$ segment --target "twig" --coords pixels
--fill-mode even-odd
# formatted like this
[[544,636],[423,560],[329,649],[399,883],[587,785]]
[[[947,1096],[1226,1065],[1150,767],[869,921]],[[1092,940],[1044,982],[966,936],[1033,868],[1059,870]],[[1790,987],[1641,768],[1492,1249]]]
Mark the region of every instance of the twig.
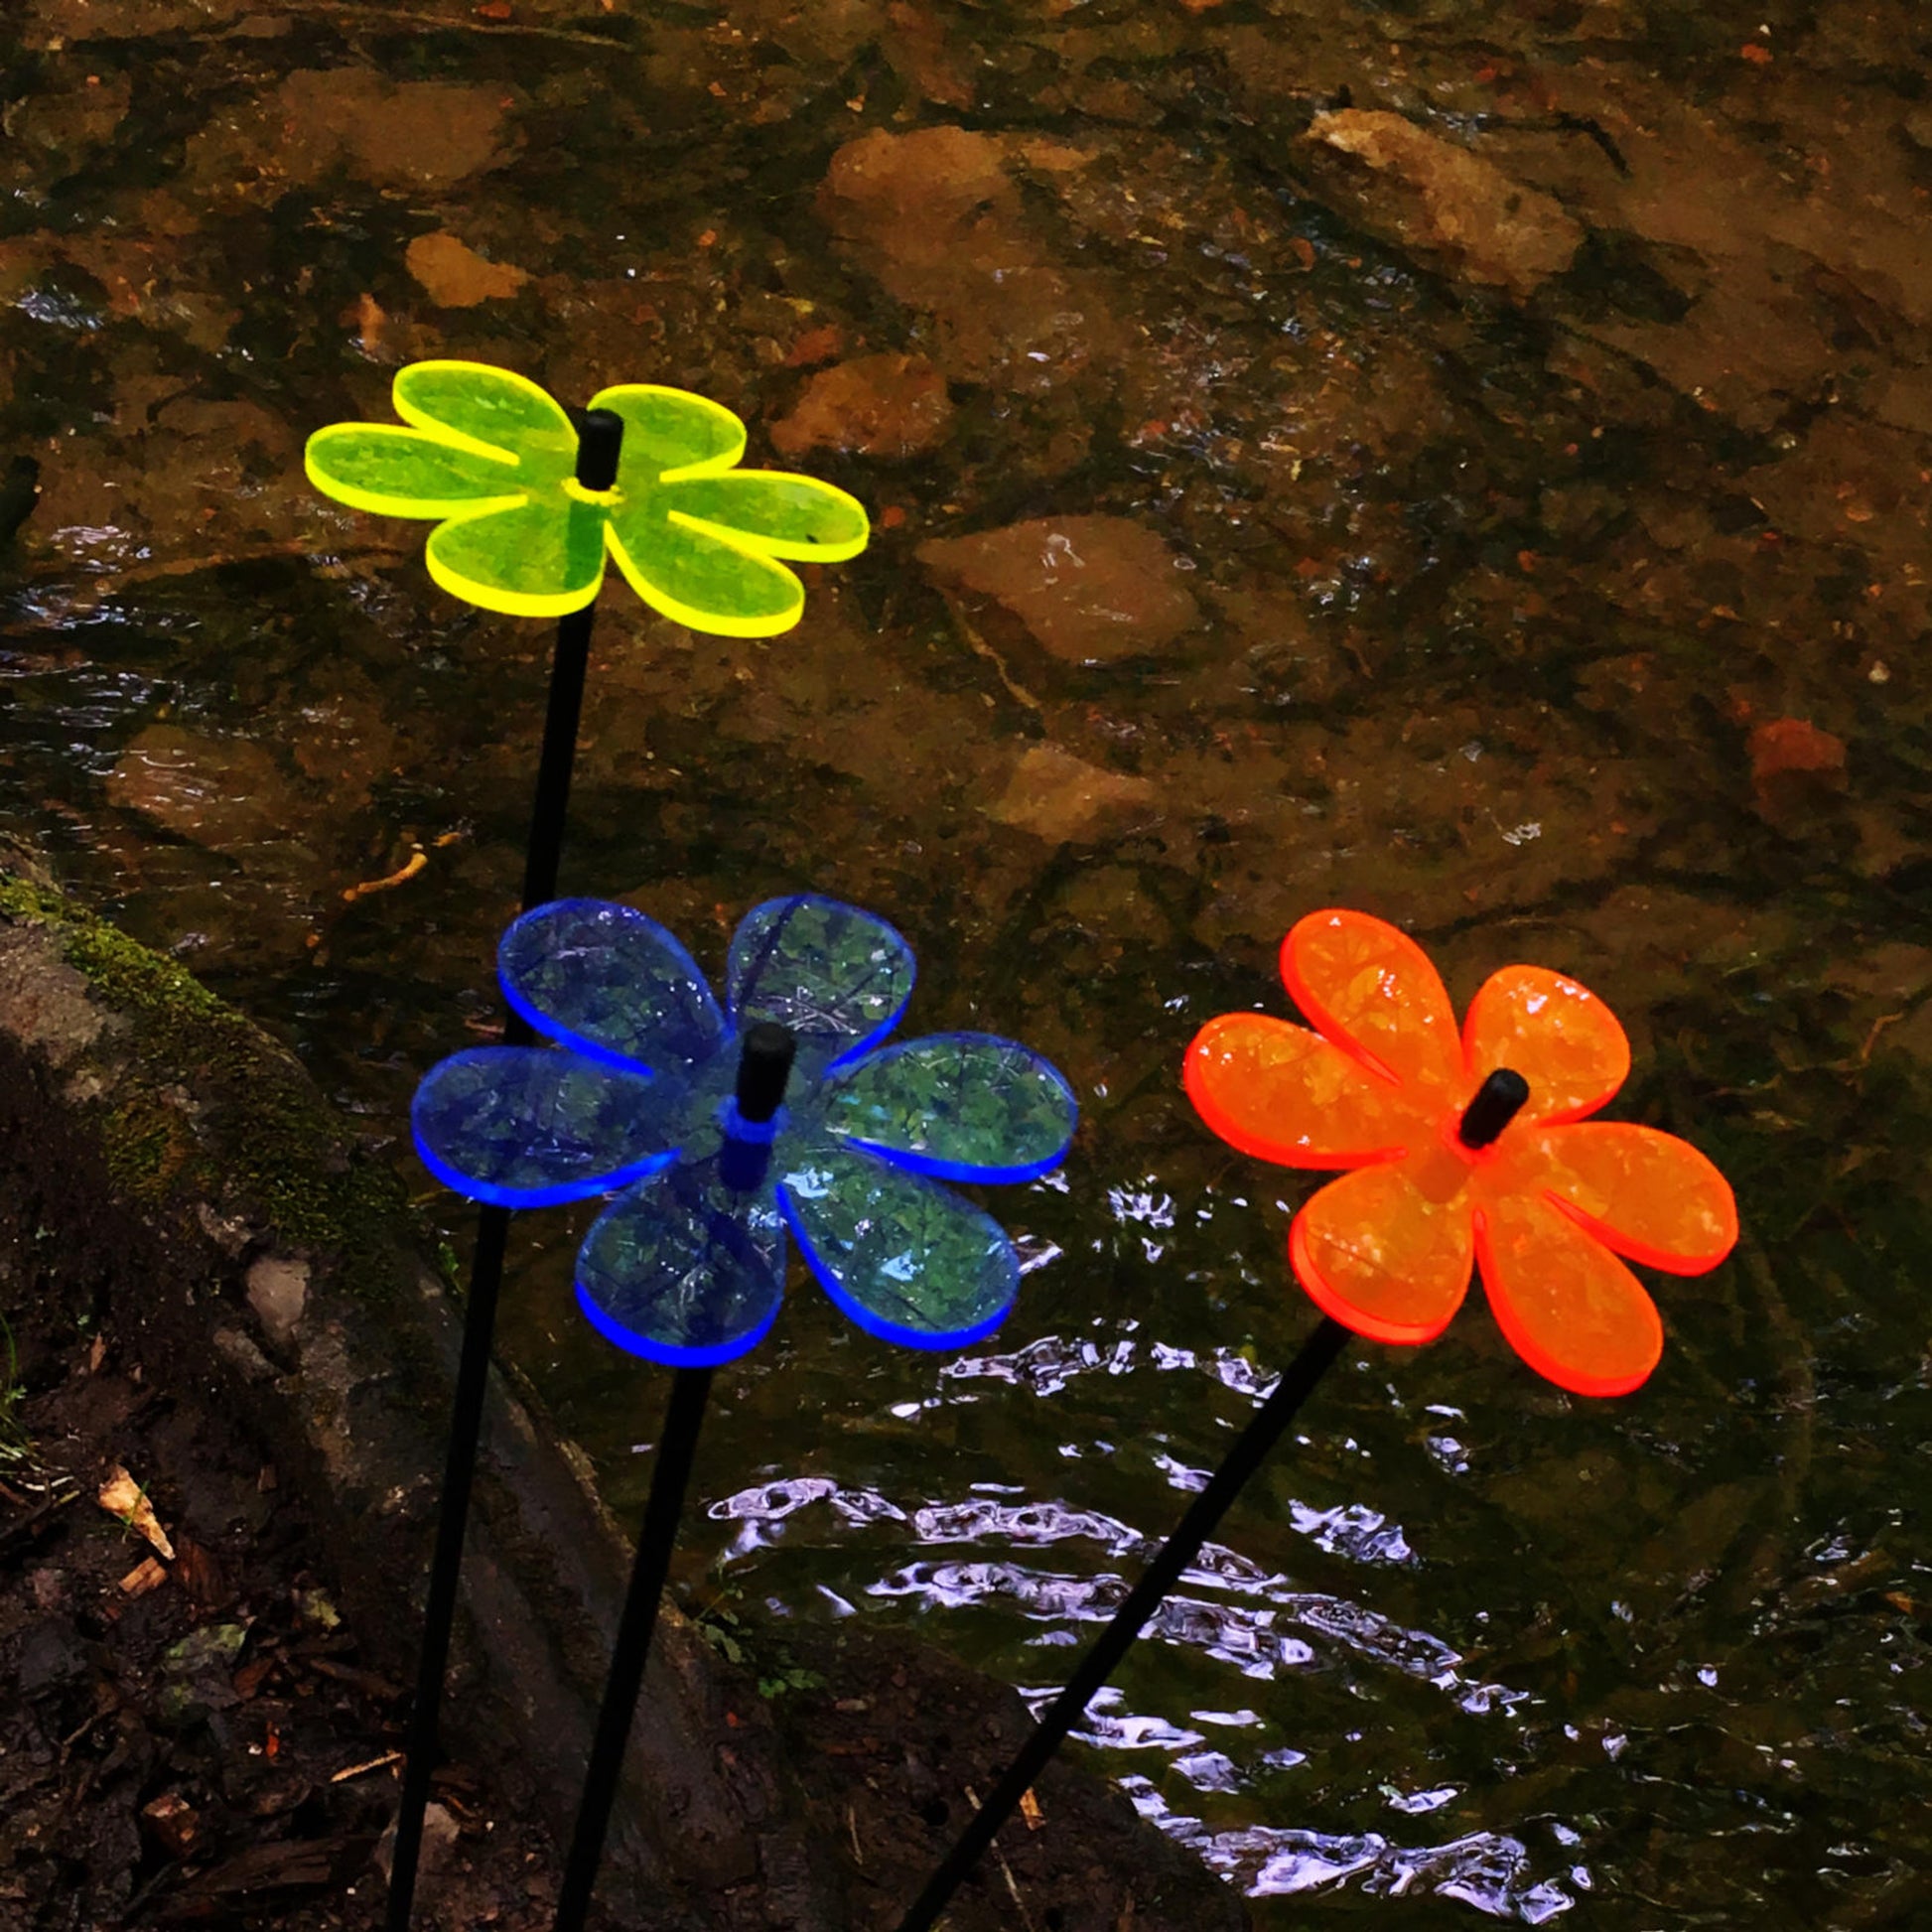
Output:
[[1887,1027],[1897,1023],[1905,1017],[1905,1010],[1882,1015],[1872,1025],[1858,1055],[1859,1064],[1863,1065],[1867,1063],[1880,1033]]
[[110,1694],[109,1700],[92,1714],[89,1719],[61,1740],[59,1748],[59,1763],[65,1767],[74,1746],[105,1720],[118,1714],[123,1703],[117,1694]]
[[343,892],[342,898],[346,903],[352,903],[361,897],[397,888],[427,868],[429,861],[419,846],[399,870],[383,878],[358,883]]
[[[1035,1932],[1033,1920],[1020,1891],[1009,1864],[996,1840],[991,1848],[1026,1932]],[[966,1786],[963,1791],[976,1812],[980,1809],[980,1802],[972,1787]]]
[[609,53],[622,52],[627,43],[617,37],[534,24],[487,21],[466,16],[432,14],[364,4],[343,4],[341,0],[324,0],[313,8],[314,12],[443,30],[462,30],[491,36],[521,36],[595,47]]
[[1038,700],[1011,675],[1002,657],[986,640],[966,617],[957,599],[942,589],[940,595],[958,632],[972,650],[989,661],[1009,694],[1043,721],[1043,708]]
[[376,1758],[345,1768],[332,1775],[331,1783],[341,1783],[402,1761],[404,1753],[399,1750],[391,1750]]
[[0,1560],[11,1557],[19,1545],[32,1541],[52,1517],[77,1500],[82,1492],[76,1488],[52,1498],[38,1508],[26,1519],[0,1535]]

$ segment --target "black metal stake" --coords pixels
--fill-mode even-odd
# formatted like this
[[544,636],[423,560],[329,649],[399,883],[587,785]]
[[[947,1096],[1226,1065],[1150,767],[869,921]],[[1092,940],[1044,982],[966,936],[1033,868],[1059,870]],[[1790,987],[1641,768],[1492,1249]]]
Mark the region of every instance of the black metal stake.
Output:
[[[457,1602],[459,1577],[509,1225],[509,1209],[485,1205],[480,1212],[426,1603],[417,1681],[411,1705],[385,1924],[387,1932],[408,1932],[439,1731],[439,1717]],[[559,619],[526,857],[521,909],[528,911],[556,895],[595,603]],[[609,409],[574,413],[580,435],[576,480],[586,488],[609,489],[616,481],[623,421]],[[521,1016],[509,1014],[503,1031],[505,1044],[529,1044],[535,1035]]]
[[[686,1367],[676,1372],[589,1760],[579,1812],[560,1886],[554,1932],[582,1932],[591,1902],[678,1528],[713,1370]],[[741,1049],[736,1088],[736,1119],[728,1124],[719,1164],[721,1180],[734,1190],[747,1191],[763,1180],[770,1144],[760,1136],[740,1137],[736,1127],[766,1128],[780,1105],[797,1044],[789,1028],[760,1022],[748,1029]]]
[[697,1441],[714,1371],[708,1367],[676,1371],[644,1515],[593,1741],[578,1816],[561,1882],[555,1924],[558,1932],[581,1932],[588,1913],[676,1537]]
[[[523,900],[524,911],[555,897],[585,681],[595,602],[559,618],[526,861]],[[622,419],[609,409],[572,412],[580,434],[576,480],[585,489],[607,490],[615,485],[622,439]]]
[[391,1869],[386,1925],[389,1932],[408,1932],[433,1766],[437,1754],[439,1710],[453,1627],[461,1556],[510,1216],[508,1209],[487,1205],[481,1210],[465,1321],[416,1688],[412,1702]]
[[1507,1067],[1498,1067],[1489,1073],[1466,1107],[1458,1123],[1457,1136],[1464,1147],[1479,1151],[1493,1144],[1530,1097],[1529,1083],[1521,1074]]
[[1325,1314],[1320,1322],[1088,1652],[899,1924],[896,1932],[927,1932],[1020,1802],[1225,1514],[1349,1339],[1350,1330]]

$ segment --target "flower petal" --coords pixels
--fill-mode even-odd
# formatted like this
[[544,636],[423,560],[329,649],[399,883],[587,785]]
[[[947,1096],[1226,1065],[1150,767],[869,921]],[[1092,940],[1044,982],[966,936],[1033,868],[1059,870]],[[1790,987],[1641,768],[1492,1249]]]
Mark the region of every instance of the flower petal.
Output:
[[948,1179],[1014,1181],[1034,1178],[1060,1163],[1078,1116],[1072,1091],[1051,1063],[1018,1043],[984,1035],[962,1033],[934,1035],[890,1046],[852,1064],[824,1089],[825,1125],[833,1132],[906,1170]]
[[666,928],[630,906],[589,898],[553,900],[522,915],[505,931],[497,953],[498,973],[508,1001],[539,1032],[596,1059],[638,1067],[685,1071],[720,1049],[728,1035],[727,1023],[692,956]]
[[1652,1300],[1628,1269],[1592,1234],[1544,1197],[1514,1191],[1484,1201],[1477,1214],[1477,1248],[1482,1277],[1492,1311],[1507,1340],[1530,1366],[1552,1382],[1577,1394],[1603,1397],[1625,1394],[1645,1381],[1662,1354],[1662,1324]]
[[1305,916],[1287,935],[1280,954],[1284,983],[1306,1016],[1322,1035],[1370,1068],[1440,1100],[1449,1096],[1459,1080],[1461,1066],[1451,1006],[1437,971],[1415,940],[1380,919],[1348,909],[1327,909]]
[[890,924],[857,907],[819,896],[804,895],[764,901],[745,916],[733,937],[728,964],[727,1009],[740,1032],[760,1020],[783,1024],[800,1035],[801,1073],[855,1058],[893,1029],[909,999],[914,977],[914,959],[905,941]]
[[1568,1216],[1617,1253],[1672,1273],[1695,1276],[1716,1267],[1733,1247],[1738,1233],[1734,1197],[1718,1168],[1688,1142],[1658,1130],[1627,1122],[1587,1122],[1554,1127],[1512,1142],[1506,1151],[1518,1192],[1548,1191]]
[[668,1108],[676,1090],[636,1069],[621,1070],[568,1052],[519,1047],[484,1047],[458,1052],[431,1069],[414,1094],[410,1123],[424,1165],[447,1185],[472,1198],[509,1207],[544,1206],[606,1192],[662,1167],[675,1154]]
[[537,383],[511,370],[472,361],[440,358],[411,363],[398,371],[391,388],[394,408],[405,421],[486,453],[494,451],[525,459],[548,478],[574,474],[578,436],[564,408]]
[[713,1366],[746,1353],[769,1330],[781,1302],[785,1263],[784,1224],[768,1186],[742,1192],[724,1185],[714,1158],[671,1166],[623,1195],[593,1224],[578,1254],[577,1289],[580,1309],[595,1327],[618,1346],[653,1361],[680,1367]]
[[614,410],[624,422],[618,485],[633,492],[666,477],[727,469],[738,462],[746,446],[745,426],[733,412],[708,398],[676,388],[647,384],[626,384],[610,387],[596,394],[590,407]]
[[941,1348],[970,1344],[999,1326],[1017,1298],[1020,1274],[1017,1254],[1003,1229],[984,1213],[933,1181],[817,1136],[801,1150],[788,1150],[777,1198],[809,1264],[834,1302],[862,1328],[885,1339],[914,1347]]
[[1581,984],[1544,968],[1513,965],[1490,975],[1471,1002],[1463,1026],[1463,1068],[1469,1085],[1479,1085],[1495,1068],[1507,1066],[1525,1077],[1531,1093],[1517,1120],[1519,1126],[1579,1119],[1597,1110],[1614,1095],[1629,1070],[1630,1056],[1626,1035],[1605,1005]]
[[710,633],[753,637],[778,634],[794,625],[802,614],[805,594],[797,577],[782,565],[702,525],[666,516],[663,492],[652,490],[640,497],[624,496],[611,507],[608,542],[622,574],[642,601],[673,621]]
[[431,577],[444,590],[483,609],[516,616],[553,617],[579,610],[595,600],[606,570],[606,512],[600,504],[574,500],[559,492],[546,492],[509,508],[487,508],[443,522],[430,533],[425,557]]
[[686,524],[765,556],[835,563],[863,552],[870,534],[867,513],[857,498],[817,479],[783,472],[734,471],[721,475],[690,479],[667,485],[664,496],[672,524]]
[[325,494],[360,510],[383,515],[438,518],[517,506],[527,495],[514,465],[414,428],[346,421],[316,430],[305,447],[304,468],[312,483]]
[[1437,1147],[1402,1162],[1363,1169],[1325,1184],[1297,1214],[1290,1231],[1290,1261],[1305,1290],[1322,1311],[1358,1333],[1386,1342],[1415,1345],[1435,1338],[1449,1322],[1466,1294],[1474,1253],[1471,1204],[1464,1184],[1468,1169],[1451,1152]]
[[1302,1168],[1348,1168],[1400,1158],[1408,1148],[1425,1144],[1432,1135],[1431,1116],[1410,1093],[1380,1072],[1370,1070],[1320,1035],[1268,1015],[1228,1013],[1209,1022],[1192,1040],[1183,1063],[1183,1084],[1198,1113],[1214,1133],[1242,1151],[1283,1165]]

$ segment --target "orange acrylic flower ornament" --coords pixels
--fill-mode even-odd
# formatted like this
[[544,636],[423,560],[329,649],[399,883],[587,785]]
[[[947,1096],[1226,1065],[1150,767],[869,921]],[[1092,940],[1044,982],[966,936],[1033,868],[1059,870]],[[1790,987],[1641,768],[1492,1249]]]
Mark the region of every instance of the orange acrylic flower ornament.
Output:
[[1187,1050],[1183,1084],[1205,1123],[1238,1149],[1289,1167],[1351,1170],[1319,1190],[1292,1221],[1289,1248],[1295,1275],[1322,1311],[1369,1338],[1412,1345],[1435,1338],[1457,1311],[1476,1267],[1504,1335],[1532,1368],[1564,1388],[1592,1397],[1626,1393],[1644,1382],[1662,1354],[1662,1326],[1652,1300],[1619,1257],[1682,1275],[1708,1272],[1729,1252],[1738,1232],[1732,1192],[1712,1163],[1678,1137],[1634,1124],[1587,1121],[1614,1095],[1630,1066],[1626,1035],[1605,1006],[1577,982],[1545,969],[1511,965],[1490,976],[1469,1007],[1459,1036],[1442,980],[1418,944],[1392,926],[1360,912],[1326,909],[1300,920],[1282,944],[1283,981],[1313,1030],[1256,1013],[1221,1015],[1201,1030]]

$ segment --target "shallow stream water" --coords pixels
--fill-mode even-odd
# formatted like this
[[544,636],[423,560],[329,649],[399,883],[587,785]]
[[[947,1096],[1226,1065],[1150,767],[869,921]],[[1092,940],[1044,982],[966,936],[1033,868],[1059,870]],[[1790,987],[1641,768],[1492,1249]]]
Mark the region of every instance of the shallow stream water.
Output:
[[[471,1215],[413,1166],[405,1110],[422,1071],[495,1027],[492,942],[514,907],[548,642],[544,625],[467,613],[429,586],[420,531],[319,500],[298,461],[311,428],[386,410],[394,367],[440,353],[513,365],[573,403],[624,378],[696,387],[747,418],[754,461],[813,471],[869,503],[873,548],[813,581],[799,629],[763,644],[692,636],[611,584],[601,602],[564,887],[642,905],[716,970],[735,919],[772,893],[819,889],[894,919],[921,963],[906,1034],[971,1026],[1027,1039],[1069,1075],[1084,1123],[1062,1174],[991,1196],[1032,1266],[1008,1326],[961,1357],[896,1353],[854,1331],[800,1279],[770,1342],[719,1378],[679,1579],[693,1602],[903,1626],[1044,1697],[1315,1319],[1285,1271],[1285,1222],[1313,1184],[1215,1143],[1178,1092],[1179,1052],[1213,1013],[1285,1006],[1274,949],[1304,911],[1356,904],[1417,933],[1461,1001],[1513,959],[1573,972],[1625,1022],[1637,1067],[1612,1112],[1688,1136],[1735,1182],[1745,1238],[1714,1276],[1656,1283],[1669,1344],[1654,1380],[1621,1403],[1570,1400],[1519,1365],[1478,1301],[1427,1351],[1355,1346],[1089,1721],[1100,1763],[1280,1926],[1357,1915],[1396,1929],[1562,1915],[1602,1928],[1915,1926],[1931,1914],[1932,1329],[1924,1160],[1932,1135],[1927,523],[1932,467],[1932,26],[1909,0],[1390,0],[754,1],[736,8],[583,0],[257,7],[244,0],[19,0],[0,33],[0,456],[33,455],[46,491],[0,568],[0,802],[72,887],[292,1041],[464,1247]],[[574,1314],[568,1268],[588,1210],[522,1217],[502,1339],[635,1510],[665,1380],[607,1349]]]

